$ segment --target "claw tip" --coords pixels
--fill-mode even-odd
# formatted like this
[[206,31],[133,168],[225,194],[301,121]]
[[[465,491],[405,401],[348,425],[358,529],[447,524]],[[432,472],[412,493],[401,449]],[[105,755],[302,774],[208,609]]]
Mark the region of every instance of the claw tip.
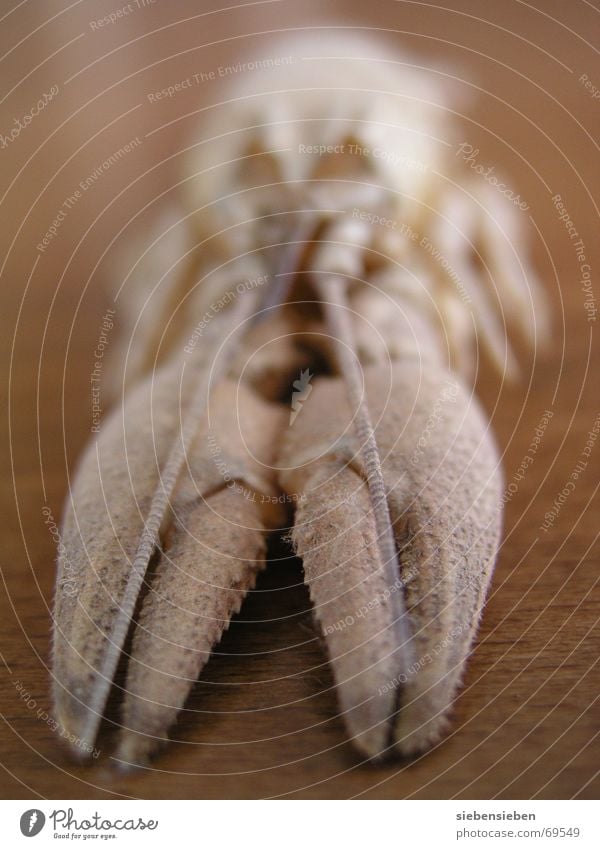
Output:
[[148,766],[152,755],[159,745],[159,741],[152,737],[130,731],[124,731],[121,735],[117,749],[114,758],[118,763],[118,768],[123,771],[127,771]]
[[56,724],[56,732],[65,743],[72,758],[76,761],[84,763],[91,759],[95,751],[94,746],[96,739],[99,720],[76,696],[65,690],[61,690],[55,697],[54,702],[55,706],[54,713]]

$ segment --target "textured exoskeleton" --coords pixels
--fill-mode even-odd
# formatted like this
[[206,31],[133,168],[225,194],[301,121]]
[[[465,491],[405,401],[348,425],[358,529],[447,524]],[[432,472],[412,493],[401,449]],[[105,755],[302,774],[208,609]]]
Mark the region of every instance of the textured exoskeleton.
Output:
[[[325,378],[318,381],[295,426],[286,433],[281,464],[291,467],[280,476],[286,490],[299,496],[293,536],[330,657],[346,725],[362,751],[372,756],[396,746],[402,755],[423,750],[441,735],[472,644],[495,559],[500,532],[500,479],[497,453],[478,403],[463,390],[453,375],[408,361],[389,368],[371,367],[365,371],[365,387],[376,432],[401,566],[396,584],[390,587],[377,563],[376,530],[357,442],[347,424],[352,420],[342,380]],[[391,597],[396,593],[405,593],[416,647],[416,658],[407,674],[398,675],[398,646],[393,642]],[[334,411],[323,417],[323,409]]]
[[67,499],[55,607],[54,668],[56,713],[80,753],[93,745],[128,631],[133,630],[122,708],[119,758],[127,764],[142,761],[165,738],[192,685],[265,562],[265,534],[286,524],[281,495],[296,505],[292,540],[300,557],[336,682],[341,714],[358,751],[370,758],[418,753],[441,738],[473,644],[501,534],[502,474],[488,422],[471,391],[479,347],[507,374],[516,369],[505,327],[512,322],[529,338],[543,331],[547,315],[529,266],[523,262],[513,207],[476,176],[463,177],[452,149],[454,134],[446,112],[460,101],[436,76],[399,64],[376,43],[330,38],[282,42],[279,53],[295,60],[243,83],[204,118],[197,145],[190,147],[179,203],[159,212],[155,230],[130,243],[118,280],[117,315],[123,339],[112,366],[115,399],[125,386],[125,399],[102,425],[81,462]]

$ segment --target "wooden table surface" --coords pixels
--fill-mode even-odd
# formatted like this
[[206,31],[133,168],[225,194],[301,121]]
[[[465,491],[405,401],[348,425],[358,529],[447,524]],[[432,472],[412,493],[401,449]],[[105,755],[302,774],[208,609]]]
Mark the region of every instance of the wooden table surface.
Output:
[[[315,797],[320,798],[595,798],[600,788],[598,476],[600,445],[585,449],[599,415],[597,322],[585,307],[574,245],[550,198],[559,192],[584,243],[595,297],[600,296],[598,218],[598,132],[600,76],[600,9],[584,0],[493,3],[457,0],[441,5],[409,2],[298,4],[289,0],[212,14],[170,27],[176,21],[221,7],[190,2],[149,6],[99,30],[89,25],[119,4],[50,2],[24,4],[0,23],[3,64],[1,133],[6,134],[52,84],[60,86],[56,98],[0,152],[2,196],[2,287],[0,344],[2,348],[2,597],[1,792],[4,797],[95,798]],[[555,315],[548,351],[524,356],[523,383],[508,388],[484,366],[478,385],[503,451],[507,482],[512,482],[545,409],[553,413],[535,458],[507,504],[505,537],[475,652],[455,712],[451,736],[424,757],[375,768],[363,765],[345,740],[328,668],[314,631],[300,564],[292,559],[268,570],[219,648],[196,687],[173,736],[176,740],[150,768],[123,776],[111,765],[111,723],[100,739],[101,757],[89,767],[72,763],[44,717],[50,711],[48,667],[55,543],[44,521],[44,506],[59,521],[68,475],[90,432],[89,378],[93,352],[105,308],[113,238],[145,204],[173,182],[177,157],[194,122],[187,117],[147,137],[148,132],[217,99],[219,88],[209,84],[160,104],[149,104],[146,93],[226,61],[238,61],[240,49],[272,36],[253,36],[263,30],[324,25],[377,28],[394,49],[418,51],[422,64],[436,63],[479,85],[480,98],[459,121],[466,141],[479,148],[480,161],[506,174],[531,207],[522,220]],[[107,173],[77,204],[44,254],[35,248],[67,195],[109,154],[137,135],[144,140],[139,152]],[[547,530],[543,521],[583,456],[588,461]]]

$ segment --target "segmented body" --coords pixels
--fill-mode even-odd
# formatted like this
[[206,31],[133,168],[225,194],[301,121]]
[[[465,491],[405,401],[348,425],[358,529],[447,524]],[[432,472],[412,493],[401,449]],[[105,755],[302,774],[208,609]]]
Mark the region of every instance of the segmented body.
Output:
[[[476,345],[490,354],[499,369],[514,374],[515,363],[506,331],[513,324],[529,338],[546,331],[546,310],[533,269],[524,260],[521,214],[501,193],[460,164],[455,114],[465,96],[447,73],[420,70],[371,42],[331,38],[321,44],[301,39],[285,41],[280,48],[294,60],[276,71],[235,83],[226,99],[202,113],[199,131],[185,157],[179,201],[157,219],[156,244],[144,234],[144,249],[134,244],[120,298],[138,325],[133,336],[123,327],[129,348],[129,380],[133,380],[153,366],[157,349],[164,359],[183,346],[203,321],[240,292],[240,284],[275,286],[285,245],[305,245],[311,271],[342,271],[356,283],[349,297],[357,314],[358,352],[365,365],[416,350],[423,359],[436,358],[471,381],[477,356]],[[403,315],[413,331],[404,333]]]
[[[287,522],[291,513],[274,506],[282,492],[296,508],[293,536],[328,649],[345,723],[359,750],[373,758],[393,750],[410,755],[440,738],[470,650],[500,541],[502,477],[488,424],[470,391],[480,346],[502,370],[515,370],[504,322],[514,320],[529,335],[544,315],[533,276],[522,262],[514,210],[486,183],[460,175],[451,120],[454,96],[443,75],[414,70],[369,43],[328,41],[319,46],[293,41],[283,50],[296,58],[281,71],[237,87],[230,98],[204,114],[199,135],[187,154],[179,201],[160,213],[154,234],[144,233],[144,248],[132,244],[117,298],[123,342],[113,369],[115,386],[138,384],[83,460],[64,527],[66,557],[79,565],[79,604],[58,597],[55,645],[58,707],[63,722],[93,740],[150,556],[156,547],[160,558],[134,636],[123,710],[122,758],[137,761],[164,737],[209,654],[264,563],[263,533]],[[315,374],[314,387],[291,418],[287,406],[295,379]],[[249,493],[272,494],[257,508]]]

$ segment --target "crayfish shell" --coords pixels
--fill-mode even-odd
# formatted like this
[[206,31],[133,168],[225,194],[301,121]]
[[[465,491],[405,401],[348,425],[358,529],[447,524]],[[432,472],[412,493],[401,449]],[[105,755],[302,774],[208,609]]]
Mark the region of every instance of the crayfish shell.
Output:
[[[498,454],[483,412],[454,375],[417,362],[394,363],[390,369],[371,367],[364,370],[365,390],[379,445],[401,569],[393,586],[386,582],[377,553],[375,524],[360,463],[360,452],[350,424],[355,411],[349,408],[342,380],[321,378],[284,441],[280,463],[288,469],[279,476],[286,490],[295,495],[298,503],[293,539],[304,566],[305,574],[334,673],[341,711],[350,736],[366,755],[377,758],[394,750],[405,756],[422,751],[441,738],[475,637],[500,540],[502,479]],[[417,656],[407,673],[398,674],[400,646],[393,641],[391,594],[404,593]]]

